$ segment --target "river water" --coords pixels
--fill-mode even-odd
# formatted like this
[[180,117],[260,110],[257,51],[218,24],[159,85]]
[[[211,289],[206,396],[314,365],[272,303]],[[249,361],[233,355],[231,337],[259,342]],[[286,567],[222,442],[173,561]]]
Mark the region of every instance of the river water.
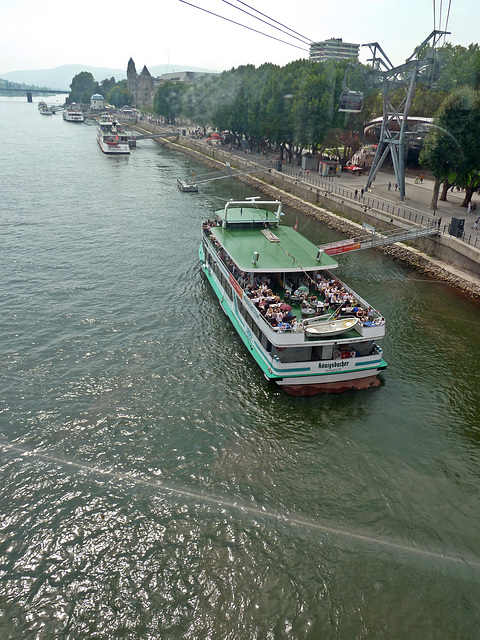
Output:
[[[480,626],[480,458],[478,306],[452,290],[372,250],[341,257],[338,274],[388,318],[383,354],[389,364],[378,390],[292,399],[265,380],[230,326],[199,270],[200,222],[228,198],[254,195],[251,189],[228,178],[203,184],[198,194],[180,194],[175,181],[194,169],[197,177],[209,170],[151,141],[142,141],[129,157],[113,158],[103,155],[96,142],[94,125],[64,122],[60,114],[47,118],[24,99],[0,98],[1,253],[0,310],[0,638],[11,639],[326,639],[477,639]],[[336,233],[299,215],[299,230],[318,243],[337,239]],[[287,222],[298,214],[287,210]]]

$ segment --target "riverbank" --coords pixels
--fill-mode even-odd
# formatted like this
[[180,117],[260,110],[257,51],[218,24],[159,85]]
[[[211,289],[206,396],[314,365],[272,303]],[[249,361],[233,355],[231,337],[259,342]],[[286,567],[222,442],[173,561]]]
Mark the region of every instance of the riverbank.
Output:
[[[236,156],[217,147],[213,148],[182,135],[176,142],[164,139],[156,139],[158,143],[191,156],[206,166],[221,171],[226,169],[227,164],[242,171],[257,171],[259,176],[247,175],[234,176],[239,180],[261,191],[270,197],[277,198],[290,207],[325,224],[348,237],[361,235],[363,221],[380,229],[406,228],[406,221],[395,214],[394,207],[386,212],[348,198],[348,194],[337,197],[298,177],[294,178],[270,167],[263,167],[247,154],[245,158]],[[474,299],[480,300],[480,247],[466,245],[456,238],[447,235],[449,219],[457,212],[453,208],[449,215],[442,210],[443,220],[442,233],[438,236],[417,240],[412,246],[400,242],[377,248],[393,258],[399,260],[428,277],[443,282]],[[142,132],[160,133],[169,130],[146,123],[142,123],[133,128]],[[422,219],[431,219],[434,214],[412,208],[410,201],[407,209],[414,209]],[[349,190],[354,188],[353,182]]]

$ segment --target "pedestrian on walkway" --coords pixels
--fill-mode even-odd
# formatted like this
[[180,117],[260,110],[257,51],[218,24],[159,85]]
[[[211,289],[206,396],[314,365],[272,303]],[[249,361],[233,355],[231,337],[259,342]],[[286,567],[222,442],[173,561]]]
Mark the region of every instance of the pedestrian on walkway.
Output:
[[355,199],[359,198],[358,197],[358,189],[355,189],[354,196]]
[[467,208],[467,214],[470,214],[471,212],[472,206],[471,202],[469,202]]
[[420,176],[420,183],[423,183],[423,179],[424,177],[422,173]]
[[395,183],[395,191],[399,190],[398,189],[398,183]]
[[480,220],[480,216],[479,218],[478,216],[474,223],[472,227],[472,229],[473,229],[477,230],[478,228],[478,224]]
[[391,185],[392,186],[390,181],[389,180],[388,187],[388,191],[392,190],[391,189]]
[[364,195],[364,188],[361,188],[361,196],[363,199]]
[[438,229],[440,230],[442,219],[443,218],[439,218],[438,221]]

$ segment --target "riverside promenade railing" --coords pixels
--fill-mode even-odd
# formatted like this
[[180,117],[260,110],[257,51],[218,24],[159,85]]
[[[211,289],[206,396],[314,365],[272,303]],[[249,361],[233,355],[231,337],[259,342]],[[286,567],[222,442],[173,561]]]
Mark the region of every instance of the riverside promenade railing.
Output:
[[[369,209],[374,209],[409,221],[416,225],[427,225],[436,219],[431,216],[425,215],[414,209],[410,209],[396,205],[387,201],[375,198],[367,191],[362,195],[360,190],[337,185],[334,184],[335,177],[325,179],[305,172],[300,175],[300,171],[287,167],[282,166],[282,172],[291,178],[305,183],[311,185],[324,192],[323,195],[334,194],[343,198],[347,198],[353,202]],[[464,231],[458,239],[462,240],[473,247],[480,247],[480,238]],[[448,233],[449,228],[449,224],[440,225],[439,233]]]
[[[290,180],[309,185],[323,191],[323,196],[333,194],[340,197],[349,199],[353,203],[357,203],[363,207],[385,213],[408,221],[414,225],[429,225],[435,218],[414,209],[410,209],[375,197],[370,192],[364,192],[362,197],[360,188],[355,198],[355,189],[335,184],[335,177],[324,178],[312,173],[304,172],[300,167],[294,168],[283,165],[280,173],[274,167],[276,162],[270,162],[266,156],[251,154],[244,155],[229,151],[222,147],[212,147],[192,137],[188,137],[189,144],[203,154],[215,159],[221,160],[221,156],[230,156],[230,161],[241,160],[242,164],[255,165],[270,169],[272,173],[287,176]],[[464,231],[456,238],[475,248],[480,248],[480,237]],[[439,235],[449,233],[449,223],[443,223],[438,230]],[[154,127],[164,131],[165,127]]]

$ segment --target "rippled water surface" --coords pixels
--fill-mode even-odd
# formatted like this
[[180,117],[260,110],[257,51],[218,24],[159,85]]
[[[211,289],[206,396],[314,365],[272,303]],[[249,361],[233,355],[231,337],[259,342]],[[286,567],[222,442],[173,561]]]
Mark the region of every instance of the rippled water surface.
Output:
[[[389,323],[383,351],[389,366],[377,391],[291,399],[265,380],[216,303],[198,267],[199,223],[227,198],[253,195],[250,189],[229,179],[203,184],[199,194],[181,194],[175,179],[209,172],[189,159],[146,140],[127,158],[107,158],[97,146],[94,126],[64,122],[60,115],[46,118],[22,99],[1,99],[0,302],[0,524],[0,638],[11,639],[321,639],[383,638],[387,639],[478,638],[480,621],[479,361],[480,353],[478,305],[371,250],[340,258],[339,276],[384,313]],[[337,238],[333,232],[301,216],[298,229],[318,243]]]

